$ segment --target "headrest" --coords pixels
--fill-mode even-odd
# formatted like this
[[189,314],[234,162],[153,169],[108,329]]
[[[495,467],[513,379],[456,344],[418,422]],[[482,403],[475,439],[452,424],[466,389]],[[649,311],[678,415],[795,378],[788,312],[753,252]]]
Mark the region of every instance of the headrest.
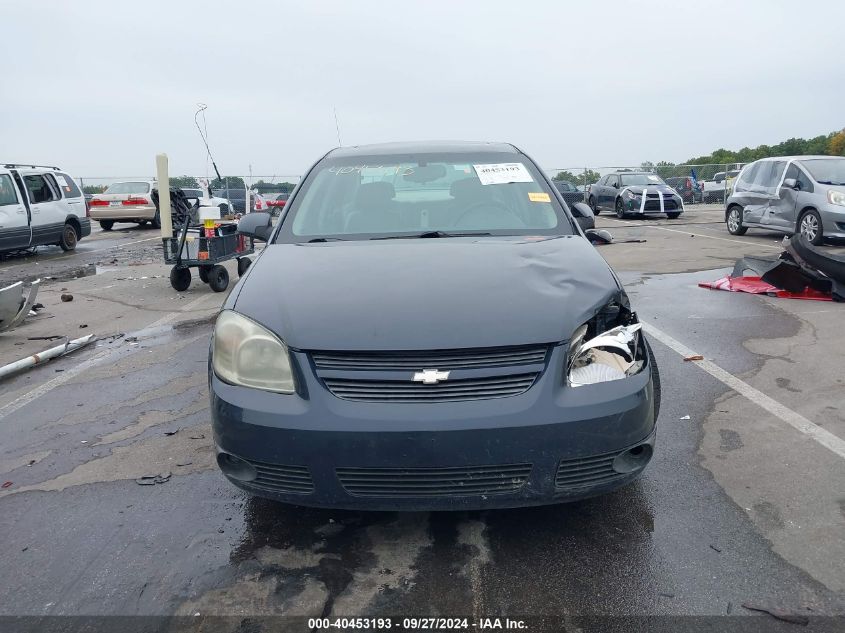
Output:
[[379,181],[371,183],[362,184],[357,191],[355,201],[357,207],[362,208],[377,206],[383,206],[392,201],[395,196],[395,190],[393,185],[388,182]]
[[466,178],[452,182],[450,189],[450,194],[453,198],[461,200],[482,200],[488,197],[490,191],[484,184],[483,186],[478,178]]

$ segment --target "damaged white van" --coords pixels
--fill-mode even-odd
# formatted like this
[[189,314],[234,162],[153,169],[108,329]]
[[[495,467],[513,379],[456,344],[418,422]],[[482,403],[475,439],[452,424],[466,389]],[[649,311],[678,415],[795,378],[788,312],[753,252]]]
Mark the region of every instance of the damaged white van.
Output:
[[86,207],[83,194],[70,176],[57,167],[15,164],[3,164],[0,168],[0,254],[42,245],[57,245],[66,251],[74,251],[79,239],[91,234],[90,220],[86,217]]

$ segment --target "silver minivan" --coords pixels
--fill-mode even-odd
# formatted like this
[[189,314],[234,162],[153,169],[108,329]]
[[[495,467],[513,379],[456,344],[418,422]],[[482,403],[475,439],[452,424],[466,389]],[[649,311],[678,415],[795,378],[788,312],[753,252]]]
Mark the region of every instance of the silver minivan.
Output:
[[814,245],[821,245],[826,237],[845,239],[845,157],[823,156],[767,157],[749,164],[742,170],[726,203],[725,218],[728,231],[734,235],[744,235],[748,228],[762,228],[781,232],[789,235],[800,232]]

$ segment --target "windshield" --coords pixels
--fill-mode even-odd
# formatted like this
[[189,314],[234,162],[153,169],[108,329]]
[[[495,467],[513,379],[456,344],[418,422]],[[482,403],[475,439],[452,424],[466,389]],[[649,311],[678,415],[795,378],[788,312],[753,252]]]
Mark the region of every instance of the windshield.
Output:
[[429,154],[410,157],[376,156],[351,159],[327,159],[318,164],[305,181],[302,192],[296,196],[280,233],[280,241],[299,242],[322,238],[347,239],[388,238],[395,236],[416,236],[423,233],[454,234],[522,235],[553,234],[570,234],[572,230],[556,199],[535,167],[515,154]]
[[841,185],[845,185],[845,158],[840,159],[818,159],[801,161],[801,163],[809,172],[813,179],[822,184]]
[[621,174],[621,180],[622,186],[643,185],[652,185],[665,184],[661,178],[655,174]]
[[237,199],[241,200],[245,199],[246,195],[244,188],[233,188],[229,189],[220,189],[212,191],[215,197],[220,197],[230,199]]
[[149,183],[143,182],[122,182],[110,184],[104,193],[107,194],[141,194],[150,192],[150,187]]

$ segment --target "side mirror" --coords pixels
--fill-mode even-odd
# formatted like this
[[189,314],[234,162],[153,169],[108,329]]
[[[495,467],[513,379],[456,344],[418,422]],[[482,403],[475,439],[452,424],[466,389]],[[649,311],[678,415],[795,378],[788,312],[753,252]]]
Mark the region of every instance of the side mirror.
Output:
[[799,185],[797,180],[792,178],[786,178],[783,183],[782,188],[786,188],[795,190],[800,189],[800,185]]
[[270,213],[264,212],[253,212],[243,216],[239,221],[238,226],[238,233],[250,236],[258,240],[267,242],[273,229],[272,224],[272,217]]
[[591,208],[586,204],[582,202],[571,204],[571,209],[572,213],[582,230],[586,231],[595,228],[595,217]]
[[590,229],[585,231],[585,235],[590,242],[594,245],[608,244],[612,242],[612,236],[609,231],[602,229]]

